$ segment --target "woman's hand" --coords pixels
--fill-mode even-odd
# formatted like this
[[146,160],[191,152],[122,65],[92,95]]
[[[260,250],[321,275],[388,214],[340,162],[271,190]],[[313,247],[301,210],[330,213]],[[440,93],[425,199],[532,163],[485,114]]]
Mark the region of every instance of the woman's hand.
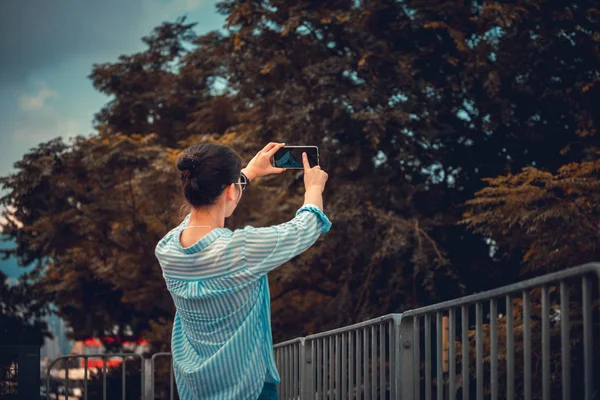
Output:
[[328,175],[325,171],[321,170],[321,167],[317,165],[317,166],[311,168],[308,159],[306,152],[302,153],[302,158],[304,170],[304,182],[306,191],[315,190],[320,194],[324,191],[326,183],[328,179]]
[[271,165],[271,158],[277,151],[285,145],[284,143],[277,143],[271,142],[260,151],[255,156],[242,171],[250,180],[253,180],[254,178],[271,174],[277,174],[285,171],[285,168],[276,168]]
[[328,174],[321,170],[320,166],[310,167],[307,155],[303,152],[302,158],[304,169],[304,182],[306,191],[305,194],[305,200],[304,205],[311,204],[315,205],[321,210],[323,210],[323,199],[322,194],[325,188],[326,183],[328,179]]

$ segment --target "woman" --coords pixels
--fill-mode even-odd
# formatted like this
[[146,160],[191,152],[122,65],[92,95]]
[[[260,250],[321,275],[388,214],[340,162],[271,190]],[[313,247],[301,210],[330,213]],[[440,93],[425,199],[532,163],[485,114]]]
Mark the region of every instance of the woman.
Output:
[[307,158],[303,153],[305,202],[290,222],[265,228],[247,227],[233,231],[224,228],[224,220],[233,213],[249,183],[257,177],[285,171],[271,166],[270,159],[284,144],[270,143],[252,159],[246,168],[240,171],[242,158],[229,148],[214,144],[202,144],[190,147],[177,163],[183,184],[183,193],[192,210],[179,225],[168,233],[157,245],[155,252],[163,271],[163,275],[176,307],[172,336],[172,350],[175,375],[179,394],[182,399],[277,399],[276,385],[280,380],[274,359],[270,317],[270,299],[267,276],[268,272],[308,249],[332,225],[323,212],[322,196],[328,175],[318,167],[310,168]]

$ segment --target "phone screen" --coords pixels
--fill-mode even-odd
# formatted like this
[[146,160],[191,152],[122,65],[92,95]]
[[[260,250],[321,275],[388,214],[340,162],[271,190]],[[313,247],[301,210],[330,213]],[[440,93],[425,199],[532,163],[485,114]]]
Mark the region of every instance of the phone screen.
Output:
[[319,157],[318,148],[315,146],[285,146],[276,152],[273,158],[273,165],[278,168],[299,169],[303,169],[302,153],[306,151],[310,167],[313,167],[319,165]]

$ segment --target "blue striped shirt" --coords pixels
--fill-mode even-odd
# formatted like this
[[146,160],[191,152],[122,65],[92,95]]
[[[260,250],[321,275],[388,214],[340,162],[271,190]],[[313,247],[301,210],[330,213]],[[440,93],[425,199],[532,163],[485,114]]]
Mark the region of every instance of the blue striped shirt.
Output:
[[331,223],[322,211],[314,205],[308,204],[299,209],[291,221],[266,228],[247,227],[233,231],[225,228],[216,228],[190,247],[183,247],[180,242],[180,234],[189,221],[189,215],[157,244],[155,252],[163,271],[163,276],[176,308],[172,337],[172,352],[177,387],[181,399],[257,399],[265,381],[279,383],[280,379],[274,360],[270,313],[270,298],[267,273],[306,250],[317,240],[320,234],[329,230]]

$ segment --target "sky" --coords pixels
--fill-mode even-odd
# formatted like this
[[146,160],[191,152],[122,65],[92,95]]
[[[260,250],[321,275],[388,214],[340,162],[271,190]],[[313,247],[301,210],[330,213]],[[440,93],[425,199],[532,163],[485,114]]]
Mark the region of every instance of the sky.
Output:
[[[141,39],[164,21],[173,21],[181,16],[187,16],[187,21],[197,23],[196,32],[201,33],[223,28],[225,18],[216,12],[216,0],[3,0],[0,15],[0,176],[10,175],[14,164],[30,149],[41,143],[60,136],[65,139],[77,135],[93,134],[93,117],[109,99],[96,91],[87,77],[92,71],[93,63],[116,62],[119,56],[145,50]],[[13,260],[0,261],[0,269],[12,277],[19,273]]]

